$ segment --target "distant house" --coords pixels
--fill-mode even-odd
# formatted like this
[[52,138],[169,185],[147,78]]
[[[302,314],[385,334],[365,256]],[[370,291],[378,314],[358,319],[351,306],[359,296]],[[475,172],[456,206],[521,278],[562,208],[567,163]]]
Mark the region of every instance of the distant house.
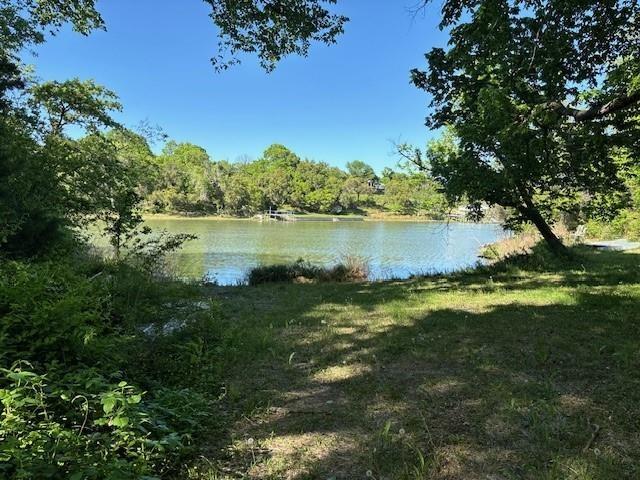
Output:
[[385,186],[376,178],[377,179],[372,179],[368,180],[368,186],[374,190],[374,193],[381,194],[385,193]]

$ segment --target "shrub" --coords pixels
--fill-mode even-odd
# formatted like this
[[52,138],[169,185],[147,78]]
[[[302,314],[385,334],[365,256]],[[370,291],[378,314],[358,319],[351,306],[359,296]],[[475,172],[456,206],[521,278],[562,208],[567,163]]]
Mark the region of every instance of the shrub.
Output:
[[50,262],[31,264],[11,261],[0,264],[0,314],[2,318],[0,325],[0,364],[7,366],[16,359],[26,359],[43,364],[53,361],[75,363],[90,346],[91,340],[103,334],[108,327],[109,320],[106,314],[108,297],[99,285],[90,281],[67,264]]
[[21,362],[8,369],[0,369],[0,400],[3,408],[0,420],[0,474],[5,478],[56,478],[87,479],[110,478],[133,479],[168,469],[174,456],[178,454],[187,437],[167,428],[156,413],[152,415],[143,398],[144,394],[124,381],[114,384],[108,382],[93,370],[66,374],[63,381],[50,383],[47,377],[24,368],[32,366]]
[[[218,367],[213,357],[217,340],[214,322],[218,319],[219,308],[196,306],[194,286],[160,277],[143,262],[107,261],[79,255],[72,258],[36,262],[0,261],[0,478],[131,478],[154,477],[177,471],[180,459],[191,453],[190,438],[210,427],[217,417],[212,414],[212,405],[189,386],[197,379],[207,390],[218,387],[214,377]],[[188,324],[172,334],[162,328],[177,319]],[[145,333],[152,324],[157,324],[161,336]]]
[[368,260],[362,257],[351,255],[347,255],[343,257],[342,262],[337,265],[331,270],[329,270],[329,276],[332,281],[363,281],[369,278],[370,269]]
[[75,266],[69,261],[30,263],[14,261],[0,263],[0,366],[7,367],[17,359],[33,362],[38,367],[54,362],[61,362],[69,367],[84,362],[89,363],[99,356],[104,364],[104,355],[109,355],[110,345],[120,340],[123,333],[137,334],[140,326],[155,322],[164,323],[176,315],[174,298],[184,300],[195,293],[188,285],[154,277],[152,273],[123,262],[84,262],[78,257]]
[[247,283],[250,285],[257,285],[266,283],[287,282],[309,282],[313,281],[326,282],[338,282],[363,281],[367,279],[369,275],[369,267],[367,261],[359,257],[351,256],[346,256],[343,261],[331,267],[325,268],[313,265],[301,259],[291,264],[280,264],[255,267],[247,274]]
[[315,279],[319,276],[321,269],[299,258],[296,262],[289,264],[280,264],[256,267],[249,271],[246,282],[250,285],[256,285],[266,283],[287,282],[291,282],[297,278]]
[[614,219],[608,222],[595,220],[590,220],[587,224],[587,235],[592,238],[601,239],[625,238],[631,240],[640,240],[640,212],[632,210],[622,210]]

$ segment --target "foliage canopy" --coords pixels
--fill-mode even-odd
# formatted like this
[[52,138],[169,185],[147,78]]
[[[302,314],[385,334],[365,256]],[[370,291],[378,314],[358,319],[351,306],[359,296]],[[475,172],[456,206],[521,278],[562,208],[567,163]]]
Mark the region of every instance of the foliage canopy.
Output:
[[588,1],[542,0],[536,1],[502,0],[469,1],[451,0],[444,3],[441,27],[449,29],[449,48],[433,48],[426,56],[428,67],[427,71],[413,70],[413,83],[430,94],[432,111],[426,121],[431,128],[450,127],[457,139],[457,147],[444,156],[441,148],[435,146],[429,159],[434,175],[443,182],[450,196],[460,198],[465,195],[471,203],[488,202],[513,208],[520,219],[533,222],[551,246],[559,250],[560,244],[548,225],[553,205],[568,204],[578,195],[599,196],[624,189],[611,153],[614,147],[639,148],[638,119],[640,100],[640,8],[637,2],[625,0]]

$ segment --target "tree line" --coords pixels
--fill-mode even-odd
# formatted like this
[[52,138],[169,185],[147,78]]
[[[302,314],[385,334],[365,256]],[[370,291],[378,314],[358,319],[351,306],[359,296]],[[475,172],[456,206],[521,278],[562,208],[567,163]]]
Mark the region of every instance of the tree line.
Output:
[[257,160],[232,162],[212,159],[204,149],[191,143],[166,142],[159,155],[155,155],[144,137],[131,131],[113,130],[105,136],[114,146],[117,157],[128,165],[132,175],[136,175],[137,191],[141,199],[141,209],[153,213],[192,214],[216,214],[236,216],[250,216],[267,210],[288,208],[308,213],[331,213],[360,212],[368,208],[404,215],[423,215],[441,219],[447,211],[447,203],[439,185],[424,172],[408,169],[394,170],[386,167],[379,177],[372,167],[361,161],[356,160],[348,163],[345,170],[320,162],[302,158],[283,145],[273,143]]

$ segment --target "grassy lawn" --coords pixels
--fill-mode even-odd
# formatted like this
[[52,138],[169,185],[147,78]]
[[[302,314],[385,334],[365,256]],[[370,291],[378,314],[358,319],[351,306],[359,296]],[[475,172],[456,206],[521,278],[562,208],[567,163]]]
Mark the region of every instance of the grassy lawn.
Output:
[[489,269],[450,277],[367,284],[270,285],[215,290],[212,295],[220,299],[225,316],[219,347],[226,393],[221,401],[226,412],[224,433],[211,438],[199,464],[189,472],[192,478],[379,479],[607,479],[640,478],[640,254],[579,250],[577,259],[561,266],[499,265]]

